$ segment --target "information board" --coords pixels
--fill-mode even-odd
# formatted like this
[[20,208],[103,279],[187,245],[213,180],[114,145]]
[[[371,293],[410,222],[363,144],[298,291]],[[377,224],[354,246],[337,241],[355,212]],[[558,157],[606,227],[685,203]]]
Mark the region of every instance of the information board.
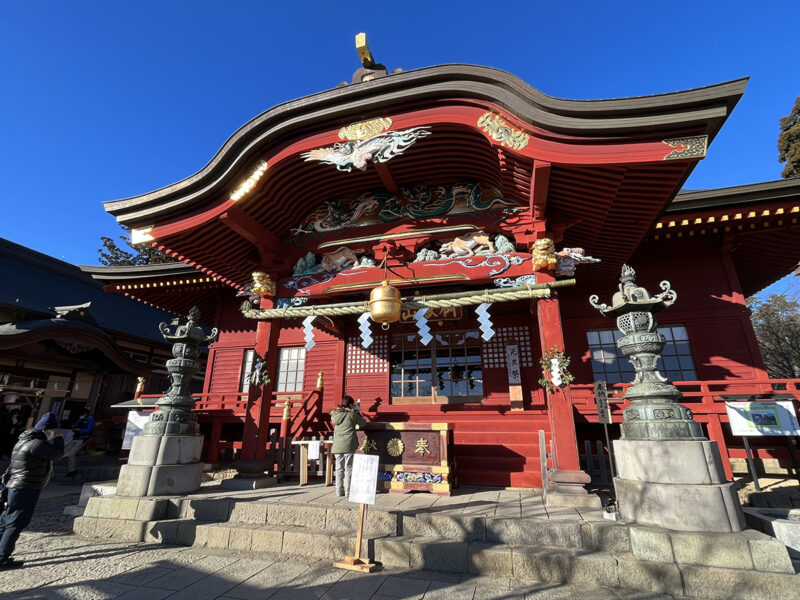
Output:
[[732,434],[738,436],[800,436],[800,429],[792,401],[760,401],[758,402],[726,402],[726,410],[729,418]]
[[308,443],[308,460],[318,460],[320,457],[320,441],[312,441]]
[[354,503],[371,504],[375,504],[379,459],[379,455],[355,454],[353,458],[353,467],[350,485],[349,501]]
[[145,424],[149,418],[149,414],[138,411],[129,411],[128,416],[127,423],[122,445],[122,449],[130,449],[133,438],[141,433]]

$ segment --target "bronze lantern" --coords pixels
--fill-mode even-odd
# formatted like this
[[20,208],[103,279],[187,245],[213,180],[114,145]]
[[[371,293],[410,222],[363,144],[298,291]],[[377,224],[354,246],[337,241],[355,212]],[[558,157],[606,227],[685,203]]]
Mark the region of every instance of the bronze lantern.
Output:
[[390,286],[388,280],[383,280],[381,285],[375,288],[371,291],[369,304],[371,317],[373,321],[381,323],[383,329],[388,329],[389,324],[396,322],[400,319],[402,302],[398,288]]

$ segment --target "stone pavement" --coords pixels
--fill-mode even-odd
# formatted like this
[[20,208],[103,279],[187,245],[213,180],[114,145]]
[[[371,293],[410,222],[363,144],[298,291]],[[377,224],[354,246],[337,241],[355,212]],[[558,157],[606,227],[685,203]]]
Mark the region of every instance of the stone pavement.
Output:
[[372,574],[362,574],[333,569],[329,561],[264,554],[241,554],[228,550],[111,542],[83,539],[69,533],[72,519],[61,514],[64,505],[77,502],[76,495],[41,502],[30,528],[21,536],[15,557],[26,561],[25,569],[0,572],[0,600],[29,599],[85,600],[118,598],[123,600],[206,599],[254,600],[258,599],[383,600],[407,598],[462,600],[571,600],[586,599],[665,600],[672,597],[650,593],[596,588],[588,589],[565,585],[522,584],[514,580],[489,578],[465,574],[450,574],[394,568],[388,568]]

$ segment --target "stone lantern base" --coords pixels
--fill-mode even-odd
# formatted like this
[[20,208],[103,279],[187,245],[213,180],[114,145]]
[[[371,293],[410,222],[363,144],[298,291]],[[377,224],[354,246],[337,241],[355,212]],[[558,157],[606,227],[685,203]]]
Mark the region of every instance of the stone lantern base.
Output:
[[203,465],[200,461],[203,439],[202,435],[178,435],[170,436],[140,435],[133,439],[128,464],[121,468],[116,494],[120,496],[132,496],[137,497],[167,495],[181,495],[196,491],[200,488]]
[[620,515],[624,521],[682,531],[735,532],[746,528],[740,503],[734,484],[727,482],[716,442],[705,440],[667,441],[633,440],[622,439],[613,442],[618,475],[614,480]]

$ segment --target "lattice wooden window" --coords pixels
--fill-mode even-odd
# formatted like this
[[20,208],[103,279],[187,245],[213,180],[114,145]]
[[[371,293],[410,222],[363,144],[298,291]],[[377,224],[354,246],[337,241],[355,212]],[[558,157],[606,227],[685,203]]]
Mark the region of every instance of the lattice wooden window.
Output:
[[521,367],[533,367],[533,359],[530,342],[530,329],[526,326],[498,327],[494,336],[483,345],[483,368],[506,368],[506,345],[517,345],[520,359]]
[[446,402],[480,402],[483,398],[483,372],[481,354],[481,339],[478,330],[437,332],[428,346],[421,345],[417,334],[392,336],[390,349],[391,379],[390,395],[393,403]]
[[[604,380],[610,383],[630,383],[634,377],[634,369],[627,357],[616,347],[616,341],[624,335],[616,329],[586,331],[591,357],[592,370],[595,380]],[[696,371],[686,328],[682,325],[667,325],[658,327],[658,332],[666,337],[667,342],[659,362],[659,369],[671,381],[693,381],[697,379]]]
[[302,391],[303,387],[306,353],[305,347],[284,347],[280,349],[278,363],[276,392],[298,392]]

